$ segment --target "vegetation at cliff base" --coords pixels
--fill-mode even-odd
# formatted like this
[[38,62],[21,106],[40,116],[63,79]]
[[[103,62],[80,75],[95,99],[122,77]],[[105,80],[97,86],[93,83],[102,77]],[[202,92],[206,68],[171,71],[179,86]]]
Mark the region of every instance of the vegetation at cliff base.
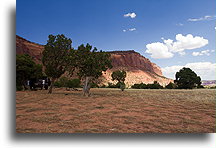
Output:
[[64,74],[67,68],[68,63],[67,62],[70,50],[74,50],[71,47],[72,42],[71,39],[67,38],[62,34],[60,35],[53,36],[55,35],[49,35],[48,38],[49,38],[46,45],[44,50],[42,53],[43,57],[42,58],[43,65],[45,66],[45,72],[47,76],[51,78],[51,83],[48,94],[49,93],[52,93],[52,89],[54,84],[56,80]]
[[122,91],[124,91],[125,87],[125,83],[124,82],[126,77],[126,73],[123,69],[122,71],[119,70],[115,71],[111,74],[112,80],[113,81],[117,80],[119,82],[117,84],[119,85],[116,85],[116,86],[120,85],[119,86]]
[[27,86],[26,81],[29,79],[35,79],[39,78],[43,76],[42,69],[42,65],[38,64],[36,64],[30,56],[26,54],[22,55],[16,55],[16,90],[20,90],[27,89]]

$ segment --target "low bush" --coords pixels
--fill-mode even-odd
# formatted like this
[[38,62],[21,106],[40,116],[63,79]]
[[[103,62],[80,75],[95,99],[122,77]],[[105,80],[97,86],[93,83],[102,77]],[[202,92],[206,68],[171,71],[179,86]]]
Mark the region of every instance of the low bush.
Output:
[[138,89],[163,89],[163,86],[162,86],[156,81],[155,80],[153,84],[143,84],[145,83],[136,84],[132,85],[131,88]]

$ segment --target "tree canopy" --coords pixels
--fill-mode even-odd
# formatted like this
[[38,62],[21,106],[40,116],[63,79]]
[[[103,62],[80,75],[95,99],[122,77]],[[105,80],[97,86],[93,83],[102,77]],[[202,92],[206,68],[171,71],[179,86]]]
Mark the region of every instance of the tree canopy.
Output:
[[43,64],[45,67],[45,72],[47,76],[51,78],[51,85],[49,91],[49,93],[52,93],[52,88],[55,80],[59,78],[62,74],[64,74],[67,69],[68,61],[68,57],[71,49],[72,50],[73,50],[71,46],[72,42],[71,39],[67,38],[62,34],[60,35],[55,35],[57,36],[51,35],[49,35],[48,38],[49,38],[46,45],[45,44],[45,48],[42,54],[43,54],[42,60]]
[[[102,72],[105,72],[108,68],[112,68],[110,57],[110,54],[102,51],[97,52],[97,48],[96,47],[92,49],[92,46],[88,44],[85,47],[83,44],[79,46],[77,50],[74,51],[73,55],[75,55],[76,56],[71,56],[72,58],[70,61],[75,61],[76,64],[75,65],[77,71],[77,75],[81,78],[79,79],[84,79],[84,88],[83,86],[84,96],[85,94],[89,95],[90,85],[92,80],[95,79],[96,79],[102,75]],[[74,58],[72,57],[76,57]]]
[[26,88],[26,81],[33,78],[37,79],[43,76],[42,69],[42,65],[38,64],[36,64],[30,56],[26,54],[22,55],[16,55],[16,82],[17,90],[22,90],[23,87]]
[[201,85],[201,78],[199,76],[198,77],[196,73],[189,68],[184,68],[186,67],[182,68],[179,72],[177,72],[175,76],[176,78],[174,82],[176,83],[178,88],[183,89],[191,89],[196,87],[200,87]]
[[120,85],[121,90],[123,91],[125,88],[125,83],[124,82],[126,77],[126,73],[123,69],[122,71],[118,70],[116,71],[114,71],[111,76],[113,81],[117,80]]

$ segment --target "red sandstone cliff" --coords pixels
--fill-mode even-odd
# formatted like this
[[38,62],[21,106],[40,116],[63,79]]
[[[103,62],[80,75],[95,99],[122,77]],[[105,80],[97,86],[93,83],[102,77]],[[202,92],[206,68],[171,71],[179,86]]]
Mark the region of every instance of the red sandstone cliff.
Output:
[[44,50],[44,46],[36,43],[31,42],[17,35],[16,36],[16,54],[27,54],[31,56],[34,60],[37,63],[42,64],[42,51]]
[[104,79],[103,78],[103,82],[106,86],[108,83],[108,82],[112,82],[111,77],[112,72],[116,70],[124,70],[128,73],[127,74],[125,82],[127,87],[129,87],[134,84],[137,83],[153,83],[154,81],[158,81],[161,85],[165,86],[166,85],[170,82],[172,82],[172,80],[164,77],[160,68],[155,64],[150,62],[150,60],[144,57],[138,53],[132,50],[128,51],[114,51],[109,53],[111,53],[111,57],[113,68],[106,71],[103,75]]
[[[127,76],[125,82],[127,87],[129,87],[134,84],[137,83],[154,83],[152,82],[157,81],[162,85],[167,85],[168,83],[174,81],[172,80],[164,77],[162,74],[160,67],[153,63],[148,59],[144,57],[138,53],[132,50],[128,51],[115,51],[109,52],[111,55],[111,57],[113,68],[106,71],[101,78],[102,80],[102,84],[103,84],[107,85],[109,81],[110,83],[114,83],[111,79],[111,75],[113,71],[118,70],[124,70],[127,72]],[[41,64],[42,56],[42,51],[44,50],[44,46],[36,43],[34,43],[22,38],[23,37],[16,36],[16,53],[19,54],[28,54],[33,57],[33,58],[36,62]]]

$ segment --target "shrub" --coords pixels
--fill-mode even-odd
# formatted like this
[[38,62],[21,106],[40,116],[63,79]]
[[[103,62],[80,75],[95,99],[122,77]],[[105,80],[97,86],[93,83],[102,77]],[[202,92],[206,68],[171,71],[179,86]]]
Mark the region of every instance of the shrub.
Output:
[[54,84],[54,86],[58,88],[62,87],[61,83],[59,82],[61,81],[55,81]]
[[120,82],[119,82],[115,84],[111,83],[108,83],[107,89],[108,88],[120,88]]
[[93,82],[90,84],[91,88],[99,88],[98,84]]
[[155,80],[153,84],[147,84],[147,85],[143,83],[137,84],[132,85],[131,88],[138,89],[161,89],[164,87],[162,86],[156,81]]
[[147,89],[147,85],[143,83],[139,83],[141,84],[135,84],[131,86],[131,88],[138,89]]
[[22,91],[23,90],[23,86],[19,85],[17,85],[16,88],[17,91]]
[[70,88],[76,88],[81,87],[80,84],[81,83],[80,79],[71,79],[73,80],[68,80],[67,85],[66,86]]
[[175,84],[171,82],[169,84],[164,87],[167,89],[175,89],[177,87],[176,84]]

